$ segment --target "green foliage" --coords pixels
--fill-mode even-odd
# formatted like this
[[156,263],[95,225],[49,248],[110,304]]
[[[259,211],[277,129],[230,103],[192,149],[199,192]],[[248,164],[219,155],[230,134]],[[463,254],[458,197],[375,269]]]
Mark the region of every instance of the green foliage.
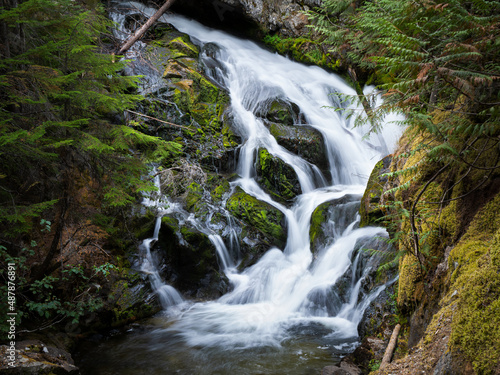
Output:
[[[6,317],[7,308],[12,308],[11,312],[16,312],[17,324],[22,324],[26,320],[37,323],[36,330],[42,330],[58,323],[67,322],[78,324],[81,318],[86,314],[96,311],[103,306],[104,300],[95,292],[99,290],[99,283],[109,277],[112,270],[117,269],[113,264],[105,263],[87,270],[81,265],[66,265],[58,276],[48,275],[40,279],[33,280],[30,276],[32,259],[36,256],[38,244],[33,240],[30,245],[22,248],[17,255],[12,256],[6,247],[0,245],[0,278],[2,282],[0,286],[0,292],[2,296],[2,307],[0,311]],[[40,222],[42,232],[50,231],[50,222],[42,218]],[[9,325],[5,321],[0,324],[0,332],[5,333],[9,331]],[[7,304],[8,291],[12,292],[15,297],[13,304]],[[14,271],[10,276],[7,272],[9,264],[13,266]]]
[[2,162],[0,169],[0,227],[6,236],[15,237],[30,230],[36,217],[48,210],[61,198],[75,173],[86,173],[104,181],[104,203],[112,207],[123,206],[135,200],[137,192],[145,188],[146,183],[140,178],[146,172],[146,162],[163,162],[181,150],[178,144],[143,134],[133,126],[117,125],[111,121],[142,100],[141,96],[133,93],[138,77],[128,77],[120,74],[127,61],[117,61],[109,54],[104,53],[101,38],[112,24],[104,17],[102,7],[88,11],[76,2],[67,0],[27,0],[14,7],[1,9],[0,24],[8,31],[0,62],[0,155]]
[[[498,2],[478,0],[471,1],[453,0],[442,3],[438,1],[383,0],[354,3],[348,1],[324,0],[321,7],[309,12],[312,27],[330,46],[330,52],[340,57],[345,65],[371,71],[384,96],[384,103],[377,108],[371,98],[343,98],[343,100],[360,100],[363,104],[368,116],[357,118],[369,122],[373,131],[377,131],[382,123],[382,119],[388,112],[399,112],[405,115],[404,124],[414,136],[409,150],[392,163],[399,167],[385,175],[393,184],[385,194],[383,209],[387,214],[380,220],[390,226],[391,240],[398,250],[388,266],[397,263],[405,256],[408,270],[416,264],[425,269],[441,249],[437,235],[441,232],[439,214],[448,203],[461,197],[450,197],[454,182],[476,177],[482,184],[492,183],[498,167],[499,153],[491,150],[498,149],[500,131],[499,114],[500,70],[498,42],[500,7]],[[407,272],[412,281],[407,283],[409,299],[417,274],[412,270]],[[466,191],[462,196],[469,194],[477,187],[472,187],[472,191]]]
[[[324,37],[326,42],[331,44],[331,51],[345,57],[347,64],[375,70],[381,89],[386,90],[385,103],[379,110],[383,112],[398,110],[403,111],[411,124],[436,136],[441,143],[448,143],[448,150],[438,150],[440,155],[448,151],[456,154],[458,146],[452,141],[458,137],[491,136],[498,133],[498,117],[500,62],[497,37],[499,29],[500,7],[497,2],[477,0],[471,3],[463,0],[454,0],[443,3],[432,1],[410,1],[382,0],[374,2],[365,2],[358,8],[350,1],[325,0],[321,8],[309,13],[310,19],[315,22],[314,29]],[[433,123],[428,113],[434,111],[449,112],[449,118],[439,123]]]

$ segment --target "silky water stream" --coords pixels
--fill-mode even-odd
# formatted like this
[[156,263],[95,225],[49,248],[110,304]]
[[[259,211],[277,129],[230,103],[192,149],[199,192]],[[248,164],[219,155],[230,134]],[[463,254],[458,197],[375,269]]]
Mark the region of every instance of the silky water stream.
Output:
[[[329,108],[346,106],[336,94],[355,95],[354,91],[337,76],[316,67],[308,67],[264,50],[252,42],[239,39],[176,15],[162,16],[160,21],[170,23],[180,31],[189,34],[202,49],[200,59],[216,59],[207,74],[229,92],[235,129],[243,138],[236,171],[240,177],[231,184],[281,210],[285,214],[288,238],[284,249],[272,248],[254,265],[240,272],[235,266],[238,262],[234,249],[228,249],[220,233],[205,223],[198,222],[178,205],[163,206],[160,200],[146,199],[145,205],[156,205],[160,214],[175,211],[208,235],[217,249],[221,267],[232,286],[231,291],[216,301],[197,303],[184,300],[176,290],[162,281],[149,245],[158,237],[159,219],[153,237],[141,245],[142,271],[149,276],[152,287],[159,295],[164,312],[130,329],[128,333],[107,338],[86,351],[79,364],[85,374],[318,374],[323,366],[330,365],[358,345],[357,327],[367,306],[385,286],[366,292],[361,285],[375,264],[364,249],[382,243],[375,238],[386,235],[384,229],[372,227],[359,228],[359,202],[369,175],[375,163],[390,152],[400,132],[395,125],[387,124],[383,133],[365,140],[363,128],[354,128],[353,119]],[[272,100],[280,99],[298,105],[303,123],[315,128],[323,135],[330,167],[329,176],[324,176],[318,168],[280,146],[258,115]],[[257,183],[255,165],[256,150],[261,147],[292,166],[298,177],[302,193],[289,208],[273,200]],[[321,203],[335,201],[331,206],[328,226],[331,233],[324,246],[313,254],[310,247],[309,232],[312,213]],[[207,55],[202,47],[209,42],[219,46]],[[135,9],[150,15],[153,10],[134,2]]]

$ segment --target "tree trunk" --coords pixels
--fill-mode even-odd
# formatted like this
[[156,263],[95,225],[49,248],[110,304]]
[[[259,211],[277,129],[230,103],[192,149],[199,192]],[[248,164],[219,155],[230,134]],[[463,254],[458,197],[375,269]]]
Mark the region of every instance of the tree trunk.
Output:
[[400,324],[397,324],[394,329],[389,343],[384,354],[380,367],[380,369],[383,369],[391,360],[397,341],[397,337],[398,337],[401,326]]
[[163,14],[174,2],[176,0],[166,0],[162,7],[141,27],[130,37],[127,40],[121,47],[118,53],[120,55],[127,51],[137,40],[141,38],[144,34]]
[[32,280],[39,280],[50,273],[49,271],[49,267],[57,252],[59,246],[63,231],[65,216],[68,204],[68,197],[66,191],[61,202],[61,205],[58,222],[54,236],[52,240],[50,248],[42,264],[33,271],[35,271],[32,276]]

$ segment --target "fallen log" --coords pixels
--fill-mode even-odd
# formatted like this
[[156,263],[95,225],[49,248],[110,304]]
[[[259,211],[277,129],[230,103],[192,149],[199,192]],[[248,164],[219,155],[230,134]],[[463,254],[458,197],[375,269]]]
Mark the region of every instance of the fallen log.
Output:
[[147,21],[144,25],[139,28],[133,35],[129,37],[121,47],[118,53],[120,55],[126,52],[137,40],[141,38],[144,34],[163,14],[174,2],[176,0],[166,0],[162,7],[151,17]]
[[398,336],[400,331],[401,325],[397,324],[394,329],[391,336],[390,340],[383,357],[382,361],[380,365],[380,369],[382,369],[389,363],[390,363],[392,356],[396,346]]

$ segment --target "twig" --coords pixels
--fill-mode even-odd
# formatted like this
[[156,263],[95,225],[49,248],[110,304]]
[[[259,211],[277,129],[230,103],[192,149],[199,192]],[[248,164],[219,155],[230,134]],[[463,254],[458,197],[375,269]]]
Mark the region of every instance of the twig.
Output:
[[193,130],[189,128],[188,127],[176,124],[159,119],[154,117],[139,113],[134,111],[128,110],[126,110],[127,112],[140,116],[144,117],[167,124],[171,126],[182,128],[188,130]]

